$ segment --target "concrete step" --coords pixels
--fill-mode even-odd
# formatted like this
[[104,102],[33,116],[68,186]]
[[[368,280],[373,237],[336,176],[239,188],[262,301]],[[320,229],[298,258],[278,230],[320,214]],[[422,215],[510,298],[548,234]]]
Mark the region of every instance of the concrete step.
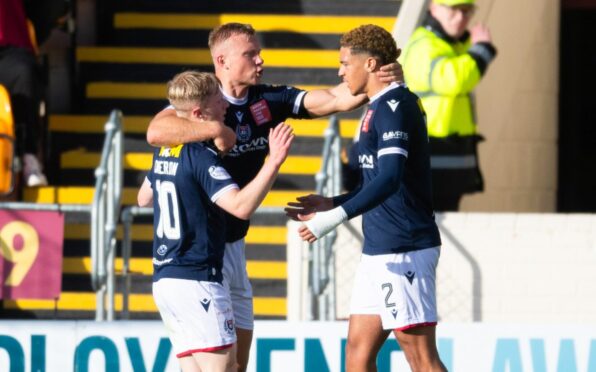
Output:
[[[212,60],[209,50],[205,48],[177,48],[125,47],[93,46],[82,46],[76,48],[76,62],[81,63],[105,63],[122,64],[133,63],[137,64],[182,65],[212,65]],[[266,66],[272,67],[295,68],[339,68],[339,58],[337,50],[305,50],[283,49],[269,49],[262,51],[261,55],[266,62]]]
[[[23,199],[28,202],[41,203],[48,204],[48,203],[71,204],[91,204],[93,199],[94,189],[90,186],[45,186],[47,187],[29,188],[25,188]],[[299,190],[295,191],[277,190],[272,190],[263,201],[262,206],[267,207],[285,207],[288,201],[293,201],[298,197],[310,193],[314,193],[314,190]],[[138,187],[124,187],[122,194],[122,201],[123,205],[136,205],[136,198],[138,191]]]
[[[50,132],[104,134],[104,127],[107,117],[106,115],[69,115],[55,114],[49,116],[49,128]],[[322,137],[329,124],[329,119],[296,120],[290,119],[286,122],[293,127],[295,135],[299,137]],[[123,117],[124,132],[128,134],[145,134],[152,116],[138,115],[132,115]],[[340,119],[340,125],[341,137],[348,139],[352,139],[359,124],[359,119]]]
[[259,33],[266,32],[273,32],[282,30],[286,32],[309,34],[342,34],[363,24],[376,24],[391,32],[396,19],[395,15],[387,16],[361,15],[287,14],[257,14],[235,13],[208,14],[133,12],[118,12],[114,14],[113,28],[118,29],[147,29],[210,30],[222,24],[233,22],[251,24]]

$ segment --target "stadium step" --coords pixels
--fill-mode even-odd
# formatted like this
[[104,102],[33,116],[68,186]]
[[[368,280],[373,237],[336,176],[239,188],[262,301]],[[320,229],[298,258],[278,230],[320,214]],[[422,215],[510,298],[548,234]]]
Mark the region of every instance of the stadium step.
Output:
[[[94,190],[92,186],[62,186],[58,187],[52,186],[45,186],[47,187],[25,188],[24,193],[24,201],[36,203],[48,204],[52,203],[67,204],[89,204],[92,202]],[[262,204],[265,207],[284,207],[288,201],[295,200],[295,198],[306,193],[314,192],[314,190],[299,190],[295,191],[273,190],[267,195]],[[126,206],[136,205],[136,198],[139,187],[124,187],[122,194],[122,203]]]
[[[49,117],[49,129],[52,133],[85,134],[89,134],[100,135],[104,133],[104,127],[107,117],[104,115],[64,115],[56,114]],[[301,120],[290,119],[286,122],[292,126],[297,137],[322,137],[329,124],[329,119],[323,119]],[[123,117],[124,134],[140,134],[144,136],[152,116],[136,116],[132,115]],[[356,119],[341,119],[340,124],[341,136],[346,139],[352,138],[360,122]]]
[[[97,166],[104,134],[104,124],[111,109],[118,108],[124,112],[123,124],[125,140],[123,205],[135,205],[137,189],[150,165],[151,149],[145,141],[146,128],[153,115],[167,105],[165,83],[175,74],[189,68],[212,71],[211,58],[207,49],[207,34],[213,26],[232,21],[252,24],[258,32],[266,67],[263,82],[271,84],[289,84],[308,90],[337,84],[339,35],[360,24],[373,23],[390,30],[393,26],[400,2],[395,0],[336,0],[325,2],[318,0],[232,0],[224,2],[191,2],[184,0],[106,0],[97,3],[98,34],[97,45],[77,47],[75,51],[76,72],[74,106],[71,114],[53,114],[49,118],[52,157],[53,186],[24,190],[24,200],[38,203],[90,203],[93,196],[93,169]],[[95,297],[90,284],[89,232],[88,217],[68,218],[65,230],[62,296],[55,301],[21,300],[3,302],[2,317],[54,319],[93,319],[95,307]],[[286,220],[276,215],[256,215],[246,238],[248,269],[255,296],[255,314],[258,319],[283,319],[286,314]],[[271,192],[262,204],[267,207],[282,207],[298,196],[314,191],[314,174],[319,170],[321,149],[327,119],[306,120],[288,120],[297,136],[292,152]],[[136,218],[132,230],[131,284],[130,310],[132,319],[154,319],[158,317],[150,292],[152,218],[145,216]],[[360,111],[341,116],[341,134],[344,142],[348,143],[356,132]],[[116,303],[116,312],[122,310],[122,279],[118,276]],[[121,255],[117,252],[116,273],[121,271]],[[118,227],[118,236],[122,237],[122,226]]]

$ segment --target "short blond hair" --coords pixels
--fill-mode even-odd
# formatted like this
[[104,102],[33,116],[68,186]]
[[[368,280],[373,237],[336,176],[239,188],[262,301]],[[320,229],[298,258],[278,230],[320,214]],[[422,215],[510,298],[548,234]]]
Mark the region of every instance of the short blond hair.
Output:
[[340,46],[345,47],[350,49],[352,54],[366,53],[377,59],[384,65],[395,62],[400,53],[395,41],[390,33],[384,29],[376,25],[368,24],[356,28],[343,35],[340,41]]
[[185,111],[191,109],[194,104],[201,105],[209,97],[218,92],[220,86],[219,81],[213,73],[202,72],[190,70],[175,75],[173,79],[167,83],[168,99],[171,105],[178,111]]
[[215,28],[210,32],[208,40],[208,44],[209,48],[213,51],[214,47],[226,41],[230,38],[235,35],[245,35],[248,37],[253,37],[256,33],[253,27],[249,24],[231,22],[219,26]]

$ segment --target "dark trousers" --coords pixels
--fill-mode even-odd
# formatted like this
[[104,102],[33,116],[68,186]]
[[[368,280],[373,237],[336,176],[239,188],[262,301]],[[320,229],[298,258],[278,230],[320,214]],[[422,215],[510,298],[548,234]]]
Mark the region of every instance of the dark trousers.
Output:
[[4,85],[10,95],[12,108],[16,130],[17,153],[37,153],[38,143],[38,135],[40,123],[39,114],[40,90],[40,83],[38,75],[38,68],[36,59],[32,52],[24,48],[10,47],[0,47],[0,84]]
[[440,195],[434,194],[433,197],[433,209],[438,212],[447,212],[458,211],[460,202],[463,194],[444,195]]

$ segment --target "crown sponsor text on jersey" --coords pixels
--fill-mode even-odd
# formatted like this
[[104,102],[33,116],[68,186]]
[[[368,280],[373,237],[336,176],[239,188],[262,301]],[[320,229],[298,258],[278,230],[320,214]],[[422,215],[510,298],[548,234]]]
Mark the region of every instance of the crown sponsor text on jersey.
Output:
[[257,125],[261,125],[272,120],[272,116],[270,110],[266,101],[263,99],[250,106],[250,110],[252,114],[254,120]]
[[238,156],[243,153],[251,152],[259,150],[263,150],[267,148],[268,144],[268,139],[264,137],[259,137],[253,139],[248,143],[240,145],[235,145],[233,149],[228,153],[228,156],[234,157]]

